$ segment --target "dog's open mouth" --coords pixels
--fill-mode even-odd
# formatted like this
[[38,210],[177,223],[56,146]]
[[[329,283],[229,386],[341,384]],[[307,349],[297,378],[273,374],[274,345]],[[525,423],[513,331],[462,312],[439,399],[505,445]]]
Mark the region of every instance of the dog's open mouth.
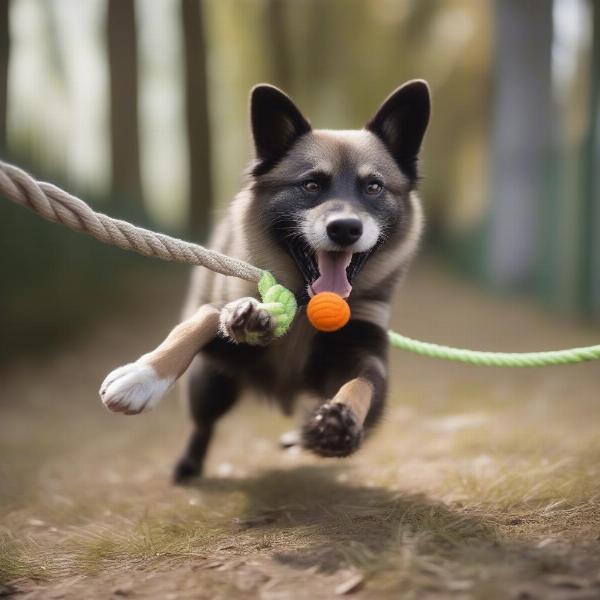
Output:
[[348,297],[353,289],[351,283],[375,248],[364,252],[354,253],[350,251],[326,251],[322,250],[314,251],[305,247],[292,246],[291,253],[304,277],[307,283],[307,294],[312,296],[325,291],[333,292],[344,298]]
[[352,252],[348,251],[333,252],[327,251],[317,251],[316,256],[319,277],[313,281],[309,283],[309,290],[314,295],[326,291],[333,292],[344,298],[348,297],[352,289],[347,273],[347,269],[351,262],[352,258]]

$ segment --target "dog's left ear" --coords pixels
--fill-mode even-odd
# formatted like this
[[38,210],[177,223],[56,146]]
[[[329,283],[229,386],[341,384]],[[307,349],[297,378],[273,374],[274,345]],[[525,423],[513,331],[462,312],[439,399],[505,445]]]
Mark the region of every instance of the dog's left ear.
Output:
[[311,126],[294,103],[284,92],[273,86],[266,84],[262,84],[254,87],[251,93],[250,107],[252,131],[255,145],[257,162],[253,169],[253,175],[264,174],[281,159],[299,137],[311,130]]
[[428,84],[423,80],[414,80],[406,83],[395,90],[385,101],[371,120],[366,124],[366,129],[377,135],[384,143],[402,170],[412,179],[417,179],[417,160],[423,137],[427,127],[430,115],[430,94]]

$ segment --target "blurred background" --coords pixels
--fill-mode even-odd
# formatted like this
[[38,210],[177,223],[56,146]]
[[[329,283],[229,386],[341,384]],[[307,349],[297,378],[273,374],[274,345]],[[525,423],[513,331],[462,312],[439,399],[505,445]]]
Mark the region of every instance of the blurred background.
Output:
[[[427,250],[446,268],[498,294],[518,294],[563,318],[599,322],[600,311],[600,0],[161,0],[0,0],[0,156],[87,199],[98,210],[195,240],[205,240],[211,223],[239,188],[240,173],[252,152],[246,113],[249,88],[257,82],[272,82],[290,93],[317,128],[360,128],[390,91],[407,79],[418,77],[429,80],[435,106],[423,153],[422,192],[428,217]],[[162,294],[180,294],[182,286],[167,283],[185,277],[188,269],[135,257],[48,223],[7,202],[0,201],[0,361],[51,349],[86,330],[111,307],[137,301],[144,279],[165,277]]]

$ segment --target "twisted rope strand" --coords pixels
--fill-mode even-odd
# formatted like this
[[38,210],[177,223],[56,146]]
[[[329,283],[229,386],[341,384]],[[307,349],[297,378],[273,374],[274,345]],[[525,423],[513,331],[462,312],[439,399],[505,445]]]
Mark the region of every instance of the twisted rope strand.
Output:
[[62,224],[74,230],[90,234],[101,242],[162,260],[203,266],[223,275],[238,277],[253,282],[258,282],[263,274],[262,270],[241,260],[227,256],[199,245],[145,229],[94,211],[82,200],[49,183],[38,182],[20,168],[0,161],[0,193],[12,201],[33,211],[50,221]]
[[415,340],[390,330],[388,336],[391,346],[428,357],[452,361],[456,361],[481,366],[512,367],[535,367],[570,364],[600,359],[600,345],[553,351],[516,353],[498,352],[485,352],[456,348]]
[[[292,323],[296,310],[296,301],[293,293],[277,283],[271,274],[245,262],[208,249],[202,246],[148,230],[94,211],[82,200],[49,183],[38,182],[20,168],[0,161],[0,194],[40,215],[48,220],[91,235],[102,242],[163,260],[201,266],[227,276],[233,276],[258,283],[264,307],[271,311],[276,321],[276,336],[283,335]],[[600,359],[600,345],[554,351],[522,353],[484,352],[455,348],[415,340],[389,330],[388,335],[391,346],[421,355],[445,360],[458,361],[475,365],[505,367],[530,367],[568,364]]]

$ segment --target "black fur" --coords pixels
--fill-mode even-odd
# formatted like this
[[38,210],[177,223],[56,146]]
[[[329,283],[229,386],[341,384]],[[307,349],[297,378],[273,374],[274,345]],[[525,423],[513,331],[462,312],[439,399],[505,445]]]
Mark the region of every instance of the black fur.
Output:
[[[336,392],[345,382],[358,377],[365,379],[373,385],[374,391],[373,398],[364,425],[365,436],[382,415],[386,392],[386,379],[383,370],[387,364],[388,344],[386,332],[376,325],[363,321],[351,321],[347,326],[336,332],[328,334],[322,333],[315,337],[305,375],[308,390],[322,397],[332,398]],[[325,456],[345,456],[353,452],[359,447],[363,437],[363,428],[358,428],[353,415],[346,407],[334,404],[332,408],[322,406],[305,424],[302,434],[304,446],[318,454]]]
[[173,476],[175,482],[180,483],[202,474],[202,469],[206,453],[212,436],[215,423],[222,416],[235,404],[239,396],[240,390],[239,382],[236,378],[224,373],[206,361],[197,359],[190,369],[188,385],[188,391],[191,413],[195,427],[185,451],[176,465]]
[[417,80],[401,86],[388,97],[371,121],[365,127],[380,137],[384,142],[402,170],[414,181],[418,179],[417,164],[418,154],[428,123],[430,115],[430,98],[428,86],[425,82]]
[[255,176],[263,174],[272,168],[285,154],[299,137],[311,130],[311,126],[288,96],[273,86],[264,85],[254,87],[251,93],[251,122],[256,154],[256,163],[252,171]]
[[353,320],[342,329],[332,333],[320,333],[315,336],[305,374],[307,390],[322,397],[331,398],[344,383],[356,377],[363,377],[374,385],[374,396],[365,423],[366,430],[375,425],[381,416],[387,389],[385,375],[380,369],[387,366],[389,344],[386,331],[376,325],[365,321]]

